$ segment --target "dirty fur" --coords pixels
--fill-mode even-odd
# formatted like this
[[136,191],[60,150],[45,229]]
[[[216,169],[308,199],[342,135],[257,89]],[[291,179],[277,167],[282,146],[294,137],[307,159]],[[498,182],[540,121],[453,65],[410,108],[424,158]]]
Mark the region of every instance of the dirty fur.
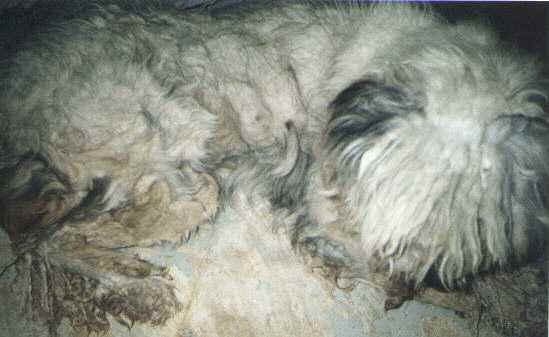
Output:
[[[296,215],[289,238],[298,252],[318,258],[339,278],[367,277],[368,273],[382,271],[388,275],[387,291],[408,297],[408,290],[419,287],[430,272],[451,289],[481,272],[521,263],[542,254],[548,233],[549,118],[543,110],[547,97],[540,80],[540,65],[531,57],[510,50],[487,28],[469,23],[449,25],[428,10],[408,5],[326,5],[290,4],[275,6],[269,3],[238,12],[230,9],[183,11],[163,6],[138,9],[106,4],[86,6],[77,16],[54,21],[10,50],[0,65],[0,171],[1,222],[21,257],[54,237],[61,238],[73,229],[84,237],[73,251],[88,251],[96,257],[105,246],[111,249],[102,266],[83,264],[79,271],[98,279],[112,272],[124,275],[126,268],[107,262],[117,258],[115,246],[135,244],[145,246],[186,242],[201,225],[215,221],[219,183],[223,187],[219,208],[230,201],[230,192],[241,185],[253,186],[274,205]],[[85,226],[99,229],[93,238]]]

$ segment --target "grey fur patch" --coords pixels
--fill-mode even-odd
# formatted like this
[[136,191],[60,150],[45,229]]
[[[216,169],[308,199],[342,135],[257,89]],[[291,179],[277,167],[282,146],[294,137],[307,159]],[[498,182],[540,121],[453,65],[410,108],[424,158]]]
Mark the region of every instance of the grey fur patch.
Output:
[[514,239],[521,238],[530,243],[526,245],[513,245],[524,249],[515,251],[512,258],[517,261],[535,258],[546,248],[549,229],[547,225],[548,218],[549,174],[549,164],[546,160],[549,156],[549,123],[539,118],[533,118],[522,115],[511,115],[498,118],[488,130],[487,138],[497,138],[496,131],[502,134],[502,130],[507,132],[500,141],[499,154],[503,163],[503,169],[507,180],[508,195],[507,200],[502,200],[502,212],[507,213],[509,218],[509,236]]

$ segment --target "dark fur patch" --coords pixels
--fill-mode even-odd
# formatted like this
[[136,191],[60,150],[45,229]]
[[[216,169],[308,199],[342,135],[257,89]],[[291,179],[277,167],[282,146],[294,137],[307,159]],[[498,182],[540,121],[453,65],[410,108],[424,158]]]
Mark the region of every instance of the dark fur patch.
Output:
[[93,216],[102,211],[106,202],[105,197],[111,182],[110,177],[97,177],[92,180],[92,187],[91,189],[77,207],[69,214],[72,219],[81,219],[85,217]]
[[287,208],[291,210],[295,209],[300,204],[304,197],[305,193],[306,183],[305,183],[308,178],[308,171],[311,164],[311,156],[304,152],[300,151],[297,161],[288,175],[280,177],[275,177],[273,180],[270,201],[274,206],[282,208]]
[[359,138],[381,136],[391,128],[386,122],[392,118],[414,112],[420,112],[422,108],[418,99],[414,99],[411,93],[402,88],[391,86],[375,80],[362,80],[356,82],[340,93],[330,105],[332,116],[328,125],[328,141],[330,150],[339,147],[344,147]]
[[32,152],[21,157],[13,160],[12,164],[6,166],[0,170],[0,226],[4,228],[14,242],[23,242],[33,233],[46,233],[52,225],[65,214],[67,210],[64,196],[71,192],[67,177],[50,165],[46,157]]
[[[297,151],[295,160],[291,169],[288,173],[282,176],[273,176],[272,180],[270,201],[275,207],[286,208],[291,210],[295,210],[304,198],[309,174],[308,173],[312,160],[311,155],[302,151],[299,136],[295,126],[292,121],[287,121],[285,125],[289,135],[286,140],[285,148],[283,152],[291,156],[290,152]],[[293,142],[288,138],[293,138],[295,148],[290,150],[291,145],[287,142]]]

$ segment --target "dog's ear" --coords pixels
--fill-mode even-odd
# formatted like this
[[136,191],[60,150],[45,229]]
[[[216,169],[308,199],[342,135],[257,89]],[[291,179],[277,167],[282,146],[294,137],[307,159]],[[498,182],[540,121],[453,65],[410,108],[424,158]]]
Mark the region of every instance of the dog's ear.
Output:
[[389,121],[398,116],[404,116],[412,112],[420,113],[423,109],[420,95],[409,89],[396,85],[387,84],[380,80],[366,79],[354,83],[340,93],[329,106],[331,118],[328,124],[327,139],[330,150],[345,148],[359,138],[365,139],[384,135],[391,127]]

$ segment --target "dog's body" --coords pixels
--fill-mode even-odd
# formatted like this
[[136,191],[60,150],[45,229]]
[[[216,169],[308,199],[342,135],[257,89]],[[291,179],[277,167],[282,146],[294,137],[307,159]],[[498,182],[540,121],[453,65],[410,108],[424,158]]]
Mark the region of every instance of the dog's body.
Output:
[[[344,7],[292,5],[271,8],[257,8],[236,16],[222,12],[209,15],[162,9],[132,13],[112,5],[95,9],[32,38],[2,64],[1,116],[4,227],[15,240],[34,225],[47,226],[69,218],[109,212],[132,204],[142,186],[161,180],[168,184],[173,200],[184,199],[197,188],[196,172],[211,172],[235,184],[262,184],[274,205],[301,214],[292,232],[292,242],[336,269],[339,276],[358,277],[369,268],[388,270],[392,277],[416,287],[432,269],[449,288],[480,271],[521,261],[545,245],[549,164],[549,120],[542,108],[545,95],[538,86],[539,67],[526,56],[507,54],[490,31],[475,25],[448,25],[428,12],[401,5],[358,6]],[[228,161],[255,163],[244,167],[255,172],[246,176],[241,169],[224,169]]]

